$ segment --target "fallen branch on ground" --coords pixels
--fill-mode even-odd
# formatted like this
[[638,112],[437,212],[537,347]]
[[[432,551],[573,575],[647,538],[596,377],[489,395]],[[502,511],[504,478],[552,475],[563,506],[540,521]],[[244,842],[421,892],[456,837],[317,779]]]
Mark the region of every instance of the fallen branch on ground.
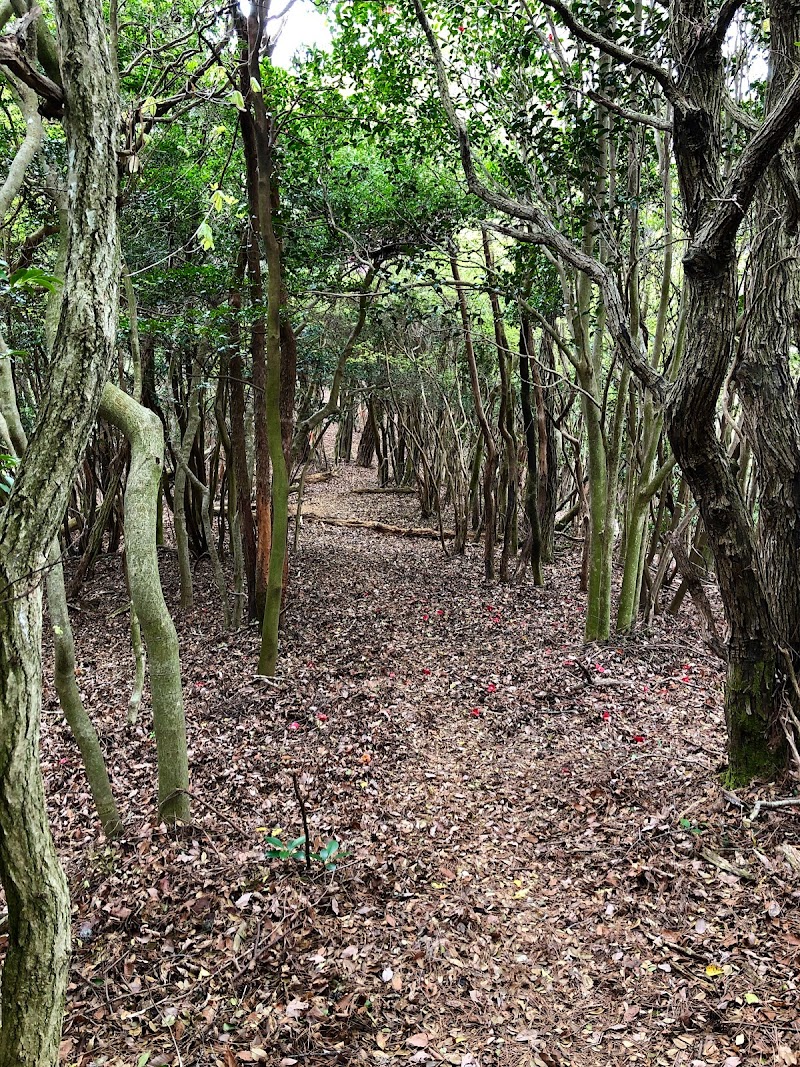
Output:
[[332,526],[357,529],[365,529],[392,535],[413,538],[422,538],[440,540],[442,536],[446,539],[453,539],[455,535],[454,531],[445,530],[441,532],[432,528],[395,526],[375,521],[360,520],[334,517],[308,511],[304,511],[302,518],[323,523]]
[[[336,473],[336,469],[332,468],[328,470],[314,473],[307,475],[304,482],[305,486],[312,484],[324,483],[332,479]],[[290,485],[289,490],[290,494],[298,492],[300,482],[295,482]]]
[[[800,807],[800,797],[793,797],[769,800],[756,799],[751,812],[748,818],[751,822],[755,820],[763,809],[779,809],[787,807]],[[723,795],[727,801],[742,809],[746,807],[746,803],[733,793],[723,789]]]

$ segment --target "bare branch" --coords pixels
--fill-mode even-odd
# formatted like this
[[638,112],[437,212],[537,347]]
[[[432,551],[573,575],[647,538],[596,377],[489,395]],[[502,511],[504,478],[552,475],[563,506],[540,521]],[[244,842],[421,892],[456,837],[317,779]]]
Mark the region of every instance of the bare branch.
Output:
[[638,54],[589,28],[574,16],[569,6],[560,0],[542,0],[543,4],[557,13],[571,32],[586,43],[627,66],[632,67],[650,75],[661,87],[666,97],[680,113],[685,113],[692,110],[690,103],[674,81],[669,72],[654,61]]
[[716,211],[701,229],[684,258],[684,268],[700,273],[714,273],[722,262],[727,263],[730,249],[759,184],[768,166],[800,122],[800,74],[788,86],[773,110],[747,144],[725,186]]
[[591,90],[586,94],[590,99],[631,122],[652,127],[667,132],[672,132],[673,126],[671,121],[662,117],[639,112],[626,108],[612,100],[596,90]]

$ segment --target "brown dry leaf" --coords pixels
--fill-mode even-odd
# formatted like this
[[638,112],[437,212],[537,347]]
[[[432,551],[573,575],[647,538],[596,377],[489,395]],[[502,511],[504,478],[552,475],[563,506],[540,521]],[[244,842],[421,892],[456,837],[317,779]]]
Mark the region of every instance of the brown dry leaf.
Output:
[[426,1032],[419,1032],[406,1039],[406,1044],[412,1047],[419,1048],[424,1048],[429,1044],[430,1038]]
[[[797,875],[790,870],[795,817],[779,809],[746,829],[739,808],[724,802],[715,773],[725,746],[720,668],[702,652],[692,605],[657,615],[647,631],[588,648],[582,638],[585,597],[578,590],[580,560],[566,544],[548,569],[547,586],[484,586],[479,551],[446,562],[437,544],[309,523],[292,569],[282,646],[285,674],[275,687],[252,682],[258,634],[224,631],[210,569],[197,567],[194,609],[177,613],[192,759],[193,830],[176,835],[158,823],[153,801],[157,751],[147,728],[119,729],[119,699],[132,677],[128,620],[114,610],[128,600],[119,556],[102,554],[73,621],[86,704],[103,736],[127,830],[125,847],[106,851],[73,742],[63,725],[52,680],[52,647],[45,675],[42,760],[52,823],[71,882],[76,940],[63,1040],[72,1042],[69,1063],[134,1064],[131,1048],[148,1048],[177,1063],[169,1033],[152,1028],[168,994],[177,1022],[192,1019],[180,1041],[183,1063],[243,1067],[266,1048],[272,1064],[312,1067],[320,1049],[360,1062],[443,1059],[470,1067],[498,1060],[498,1035],[540,1034],[515,1050],[554,1064],[587,1067],[644,1050],[655,1066],[773,1057],[779,1044],[796,1057],[795,1006],[786,993],[800,981],[800,933],[791,921]],[[297,772],[318,844],[335,837],[349,855],[330,878],[307,880],[301,866],[265,860],[263,828],[280,827],[286,841],[303,831],[289,771]],[[376,473],[343,465],[327,484],[308,488],[336,514],[419,527],[416,497],[357,495]],[[701,855],[702,847],[740,871],[758,851],[773,858],[773,873],[756,866],[768,896]],[[167,552],[160,559],[167,601],[176,608],[180,597],[173,560]],[[671,1045],[676,1026],[691,1026],[690,1046]],[[782,921],[762,922],[773,897]],[[723,968],[724,977],[704,974],[711,962]],[[693,1035],[720,1033],[717,1045]],[[765,1007],[747,1005],[748,991]]]

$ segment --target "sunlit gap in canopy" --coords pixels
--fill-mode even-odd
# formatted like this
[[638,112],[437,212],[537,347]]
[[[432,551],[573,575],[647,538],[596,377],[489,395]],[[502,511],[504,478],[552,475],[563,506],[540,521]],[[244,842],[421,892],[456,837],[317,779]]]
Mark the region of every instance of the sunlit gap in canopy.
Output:
[[[274,64],[289,69],[293,64],[295,56],[309,48],[329,49],[331,44],[331,35],[330,28],[326,19],[310,0],[276,0],[275,6],[276,14],[267,17],[270,24],[270,36],[275,43],[271,58]],[[252,0],[238,0],[240,10],[245,19],[251,14],[253,6]]]

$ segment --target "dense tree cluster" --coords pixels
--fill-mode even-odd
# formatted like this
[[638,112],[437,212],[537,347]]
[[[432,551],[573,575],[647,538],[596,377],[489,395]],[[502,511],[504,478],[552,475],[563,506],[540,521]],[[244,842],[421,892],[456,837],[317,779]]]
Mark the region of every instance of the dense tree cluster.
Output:
[[[168,823],[191,818],[178,640],[159,582],[158,546],[175,545],[183,608],[192,605],[194,561],[209,558],[226,627],[261,626],[260,675],[280,670],[280,630],[307,477],[332,462],[377,463],[379,487],[413,490],[448,555],[482,541],[486,582],[544,584],[559,541],[582,543],[587,642],[630,632],[692,597],[705,624],[704,639],[727,664],[728,781],[735,785],[800,763],[800,422],[797,418],[800,8],[795,2],[679,0],[458,2],[345,0],[329,9],[332,47],[298,57],[289,71],[271,61],[283,14],[265,0],[228,4],[134,0],[55,0],[0,3],[0,224],[3,241],[0,395],[0,872],[9,907],[10,943],[3,976],[0,1065],[56,1062],[69,954],[67,890],[48,829],[38,762],[43,596],[55,638],[58,697],[80,748],[105,833],[121,828],[99,742],[77,691],[68,604],[101,552],[124,553],[137,684],[127,703],[130,723],[138,716],[147,663],[158,758],[158,810]],[[724,609],[726,632],[719,632],[704,588],[715,577]]]

